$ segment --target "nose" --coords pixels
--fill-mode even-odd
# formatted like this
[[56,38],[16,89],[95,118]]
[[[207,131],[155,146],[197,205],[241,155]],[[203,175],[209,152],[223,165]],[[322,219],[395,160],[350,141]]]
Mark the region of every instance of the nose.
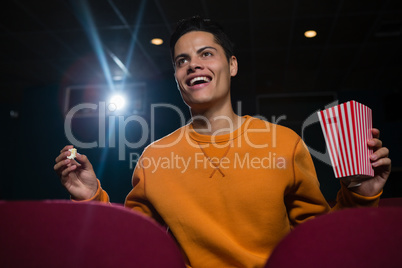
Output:
[[202,62],[197,58],[193,58],[190,63],[189,63],[187,72],[188,74],[191,73],[195,72],[198,69],[202,69],[204,68]]

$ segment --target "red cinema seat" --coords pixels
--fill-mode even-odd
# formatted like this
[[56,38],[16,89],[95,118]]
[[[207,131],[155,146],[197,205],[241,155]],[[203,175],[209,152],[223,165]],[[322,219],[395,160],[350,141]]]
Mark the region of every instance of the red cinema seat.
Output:
[[0,258],[0,267],[32,267],[51,268],[94,267],[185,267],[181,253],[173,239],[156,223],[144,216],[119,206],[113,206],[96,202],[84,203],[75,203],[67,201],[6,201],[0,203],[0,239],[1,243]]
[[380,207],[378,208],[361,208],[347,209],[323,215],[299,225],[287,236],[283,239],[275,249],[266,264],[265,268],[286,268],[290,267],[307,268],[315,267],[338,268],[352,268],[361,267],[370,268],[385,267],[389,268],[396,267],[402,267],[402,207]]
[[394,198],[381,198],[379,201],[379,207],[402,207],[402,198],[400,197],[396,197]]

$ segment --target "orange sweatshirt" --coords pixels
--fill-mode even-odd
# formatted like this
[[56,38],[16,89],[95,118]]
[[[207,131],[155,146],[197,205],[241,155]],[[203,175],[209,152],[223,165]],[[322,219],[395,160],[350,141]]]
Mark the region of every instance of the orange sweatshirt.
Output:
[[[126,198],[125,206],[149,215],[162,224],[167,225],[182,249],[190,267],[263,267],[275,246],[295,226],[317,215],[328,212],[330,208],[321,193],[311,157],[301,138],[290,129],[247,116],[246,120],[238,130],[226,135],[212,136],[202,135],[194,131],[190,125],[185,126],[147,147],[138,162],[133,175],[133,188]],[[379,197],[363,197],[351,192],[343,184],[338,194],[338,202],[334,209],[355,206],[372,206],[377,204]],[[97,194],[93,199],[108,202],[108,195],[99,187]]]

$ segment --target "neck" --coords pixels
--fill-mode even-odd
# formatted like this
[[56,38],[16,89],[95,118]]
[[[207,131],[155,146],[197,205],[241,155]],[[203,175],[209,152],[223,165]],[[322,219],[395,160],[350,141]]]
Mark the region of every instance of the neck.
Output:
[[191,109],[192,120],[192,124],[195,131],[201,134],[208,135],[221,135],[228,134],[234,131],[239,128],[245,119],[235,114],[233,110],[230,101],[227,105],[220,106],[217,108],[211,108],[203,110],[201,109]]

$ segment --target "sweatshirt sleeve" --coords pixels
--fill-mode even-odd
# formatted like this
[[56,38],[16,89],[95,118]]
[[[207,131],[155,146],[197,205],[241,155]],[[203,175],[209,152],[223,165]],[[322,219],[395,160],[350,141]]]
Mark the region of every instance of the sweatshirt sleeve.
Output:
[[308,150],[301,138],[300,137],[295,146],[293,153],[293,182],[285,197],[285,200],[288,212],[289,220],[293,226],[297,225],[309,219],[321,214],[328,212],[330,208],[321,191],[312,159]]
[[382,193],[382,191],[378,194],[374,196],[370,197],[363,196],[353,192],[349,190],[345,184],[341,182],[340,181],[341,187],[337,195],[337,201],[336,205],[331,209],[334,210],[338,210],[343,208],[362,207],[377,207],[379,202],[380,197]]
[[369,207],[378,206],[379,199],[382,193],[372,197],[362,196],[351,191],[341,182],[341,188],[338,192],[336,205],[331,209],[321,192],[311,156],[303,141],[300,139],[295,147],[293,160],[294,176],[294,183],[289,192],[285,198],[289,217],[292,225],[296,225],[316,216],[327,212],[345,208],[360,207]]

